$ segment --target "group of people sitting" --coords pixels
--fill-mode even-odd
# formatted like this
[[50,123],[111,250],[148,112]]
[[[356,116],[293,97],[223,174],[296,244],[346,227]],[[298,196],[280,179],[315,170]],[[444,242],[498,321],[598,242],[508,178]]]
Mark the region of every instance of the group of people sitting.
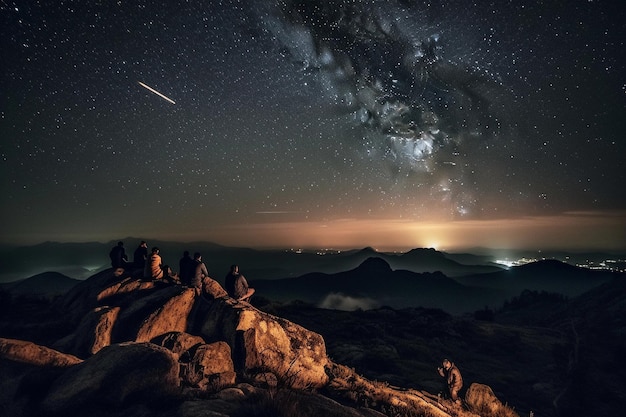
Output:
[[[191,257],[189,251],[185,251],[179,262],[179,273],[175,273],[169,265],[163,264],[159,248],[154,246],[148,254],[147,242],[142,241],[134,252],[133,262],[129,262],[122,242],[121,241],[109,252],[112,268],[132,268],[138,271],[143,271],[143,277],[147,279],[160,280],[176,284],[180,284],[195,288],[198,294],[201,292],[203,280],[209,277],[208,271],[202,260],[202,255],[198,251]],[[239,273],[239,265],[231,265],[229,273],[225,276],[225,288],[229,296],[239,301],[249,301],[255,290],[249,286],[245,277]]]

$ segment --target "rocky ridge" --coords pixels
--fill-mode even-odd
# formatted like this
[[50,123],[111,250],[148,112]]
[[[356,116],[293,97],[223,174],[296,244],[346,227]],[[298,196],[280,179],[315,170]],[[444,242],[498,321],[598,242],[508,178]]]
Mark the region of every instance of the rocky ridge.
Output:
[[57,302],[54,311],[61,311],[74,326],[74,331],[61,337],[48,347],[17,339],[0,338],[0,369],[5,377],[0,384],[0,412],[13,416],[110,415],[141,416],[146,415],[219,416],[268,415],[318,415],[322,412],[337,416],[395,416],[412,415],[435,416],[516,415],[498,401],[488,387],[474,384],[468,389],[465,406],[458,406],[423,391],[402,389],[364,378],[348,367],[335,363],[327,356],[324,339],[318,334],[289,321],[261,311],[249,304],[231,299],[215,280],[206,278],[200,291],[185,286],[145,280],[119,269],[98,273],[75,287]]

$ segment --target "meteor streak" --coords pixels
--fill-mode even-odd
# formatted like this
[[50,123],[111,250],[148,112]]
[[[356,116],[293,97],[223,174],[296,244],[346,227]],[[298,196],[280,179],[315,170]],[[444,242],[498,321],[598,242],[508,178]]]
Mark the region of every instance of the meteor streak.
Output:
[[174,101],[163,94],[154,89],[147,85],[139,81],[138,80],[139,85],[140,85],[145,88],[161,97],[169,102],[173,104],[175,104],[175,102]]

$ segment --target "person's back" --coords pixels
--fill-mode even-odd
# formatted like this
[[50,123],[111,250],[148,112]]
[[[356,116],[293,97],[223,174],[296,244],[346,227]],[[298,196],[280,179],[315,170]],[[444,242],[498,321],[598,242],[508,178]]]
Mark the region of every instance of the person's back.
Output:
[[148,255],[147,243],[143,240],[134,252],[133,259],[133,264],[134,268],[144,268]]
[[202,261],[202,257],[199,253],[195,253],[193,261],[194,263],[194,273],[191,282],[190,286],[200,290],[202,287],[203,278],[208,277],[208,271],[205,265]]
[[152,249],[152,253],[149,259],[149,262],[146,262],[147,266],[147,277],[154,279],[158,279],[163,278],[164,274],[162,267],[162,260],[159,254],[160,250],[156,247]]
[[125,250],[123,246],[123,242],[119,242],[115,247],[113,247],[109,254],[111,260],[111,264],[113,268],[125,267],[125,260],[126,256],[125,254]]
[[248,301],[254,292],[255,289],[249,288],[247,281],[243,275],[239,273],[239,269],[237,265],[232,265],[230,272],[226,275],[225,280],[225,288],[229,296],[235,299],[244,301]]
[[189,252],[185,251],[182,257],[179,262],[179,274],[180,280],[183,285],[190,285],[195,273],[196,266],[196,262],[189,256]]

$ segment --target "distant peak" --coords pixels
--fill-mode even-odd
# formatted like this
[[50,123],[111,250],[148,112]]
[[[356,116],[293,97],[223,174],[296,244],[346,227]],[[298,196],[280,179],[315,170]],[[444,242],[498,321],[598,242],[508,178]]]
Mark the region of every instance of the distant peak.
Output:
[[416,258],[414,257],[423,258],[445,258],[445,253],[440,252],[433,248],[417,248],[411,250],[404,255],[409,258]]
[[358,270],[367,270],[368,272],[385,273],[391,272],[392,270],[388,262],[381,258],[377,257],[369,257],[363,262],[359,265]]
[[359,253],[377,253],[377,251],[373,248],[369,246],[367,246],[360,250]]
[[574,266],[555,259],[543,259],[520,266],[518,268],[529,270],[539,269],[543,269],[550,268],[548,269],[570,270],[579,269]]

